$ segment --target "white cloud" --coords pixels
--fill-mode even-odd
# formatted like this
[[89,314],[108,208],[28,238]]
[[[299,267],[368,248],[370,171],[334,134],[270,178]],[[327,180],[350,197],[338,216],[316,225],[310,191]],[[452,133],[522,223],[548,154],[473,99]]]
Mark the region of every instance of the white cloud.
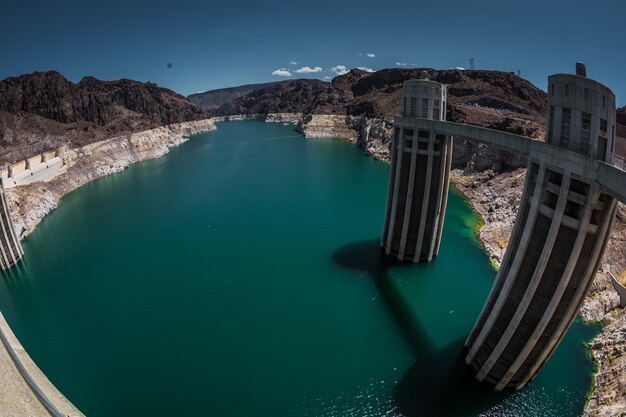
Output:
[[299,64],[295,61],[290,61],[289,64],[292,65],[297,65]]
[[295,71],[297,73],[318,73],[322,71],[322,68],[318,66],[312,68],[308,66],[305,66]]
[[373,53],[367,53],[367,56],[370,58],[375,58],[376,55]]
[[455,67],[451,69],[458,70],[465,70],[465,68],[463,67]]
[[328,76],[324,76],[324,79],[330,79],[333,77]]
[[272,72],[272,75],[285,77],[289,77],[292,76],[292,73],[288,70],[284,68],[280,68],[282,69],[278,69]]
[[338,75],[343,75],[349,72],[348,71],[346,67],[347,66],[342,65],[338,65],[331,68],[331,71]]
[[375,71],[375,70],[371,68],[365,67],[357,67],[357,69],[370,73],[376,72]]
[[398,66],[407,66],[407,63],[401,62],[396,62],[395,64]]

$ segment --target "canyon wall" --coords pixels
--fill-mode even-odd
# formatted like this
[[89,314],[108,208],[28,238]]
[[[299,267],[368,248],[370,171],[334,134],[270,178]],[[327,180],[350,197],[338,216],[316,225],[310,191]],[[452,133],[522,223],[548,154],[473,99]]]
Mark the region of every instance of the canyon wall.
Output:
[[72,83],[55,71],[32,73],[0,80],[0,168],[4,166],[63,145],[69,148],[75,148],[114,137],[171,124],[210,118],[207,112],[179,94],[153,84],[124,79],[115,81],[103,81],[90,77],[84,77],[79,83]]

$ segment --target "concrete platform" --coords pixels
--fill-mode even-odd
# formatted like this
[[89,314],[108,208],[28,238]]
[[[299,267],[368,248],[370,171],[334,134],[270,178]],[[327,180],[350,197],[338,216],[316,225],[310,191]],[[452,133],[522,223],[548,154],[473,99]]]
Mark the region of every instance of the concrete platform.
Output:
[[52,416],[56,417],[67,416],[75,417],[84,416],[77,408],[58,391],[31,359],[15,336],[4,318],[0,312],[0,417],[27,417]]

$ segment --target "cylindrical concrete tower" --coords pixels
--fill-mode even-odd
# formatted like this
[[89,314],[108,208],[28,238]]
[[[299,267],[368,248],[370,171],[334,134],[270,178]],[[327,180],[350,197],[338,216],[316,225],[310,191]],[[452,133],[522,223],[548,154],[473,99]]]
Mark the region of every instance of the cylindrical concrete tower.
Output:
[[499,390],[509,387],[521,388],[533,378],[549,358],[573,321],[598,268],[616,212],[616,199],[602,192],[596,180],[597,160],[610,160],[614,145],[615,101],[610,89],[581,75],[560,74],[549,77],[549,110],[547,143],[553,146],[533,148],[529,160],[525,186],[512,236],[492,290],[474,327],[466,341],[468,353],[465,361],[477,371],[477,379],[487,381]]
[[7,203],[5,198],[3,185],[0,179],[0,269],[6,269],[17,263],[23,255],[23,251],[19,240],[17,239]]
[[394,119],[394,134],[392,146],[392,156],[385,221],[381,245],[385,252],[401,261],[419,262],[431,260],[438,252],[447,198],[453,138],[425,130],[419,130],[415,124],[415,119],[445,120],[446,114],[447,93],[445,85],[427,80],[411,80],[404,82],[403,89],[402,114]]
[[[582,75],[558,74],[548,77],[549,109],[546,142],[559,147],[570,150],[593,159],[611,163],[615,144],[615,125],[616,121],[615,102],[615,97],[611,90],[601,84]],[[581,74],[585,74],[584,66],[579,65]]]

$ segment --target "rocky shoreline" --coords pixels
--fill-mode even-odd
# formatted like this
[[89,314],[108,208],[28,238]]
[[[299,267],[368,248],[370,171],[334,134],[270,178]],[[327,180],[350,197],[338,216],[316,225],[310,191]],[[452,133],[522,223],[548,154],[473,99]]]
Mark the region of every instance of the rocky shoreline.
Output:
[[133,163],[145,160],[157,158],[167,153],[170,148],[177,146],[188,140],[190,135],[211,131],[216,128],[213,119],[186,122],[177,123],[116,137],[111,138],[72,149],[67,149],[65,153],[65,165],[59,175],[47,182],[41,182],[5,190],[5,194],[10,207],[16,232],[21,239],[27,236],[45,216],[57,206],[59,200],[66,194],[95,179],[121,171]]

